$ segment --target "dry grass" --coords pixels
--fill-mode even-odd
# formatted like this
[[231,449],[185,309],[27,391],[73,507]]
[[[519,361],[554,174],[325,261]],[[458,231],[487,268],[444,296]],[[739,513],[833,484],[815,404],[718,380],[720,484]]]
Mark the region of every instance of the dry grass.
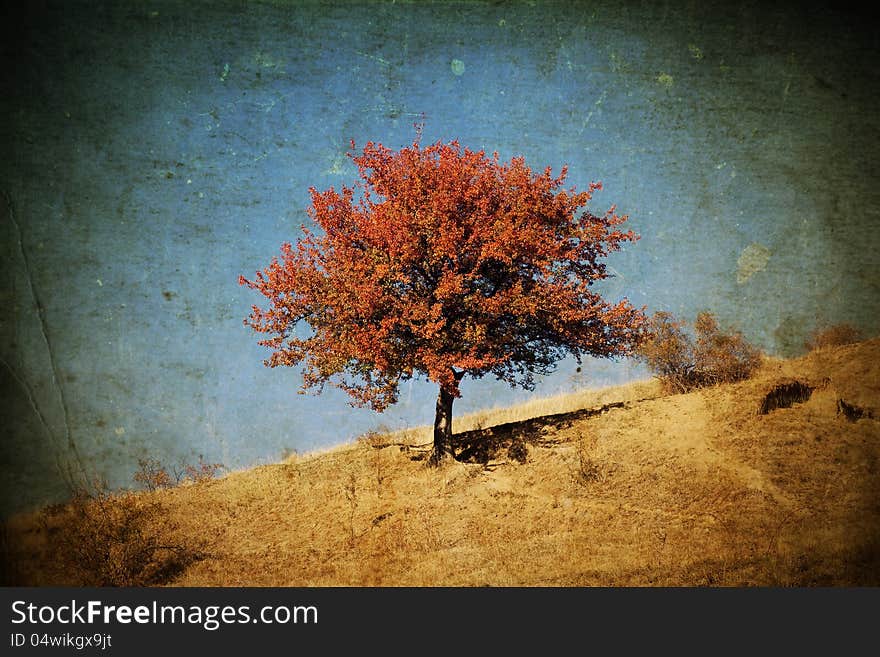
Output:
[[[424,466],[421,430],[369,436],[344,448],[233,473],[219,479],[143,494],[164,506],[181,539],[214,534],[213,558],[191,563],[171,581],[174,585],[386,586],[781,585],[880,585],[880,425],[867,415],[852,422],[838,413],[838,399],[875,413],[880,407],[880,339],[821,350],[794,361],[767,360],[752,379],[677,395],[659,396],[656,383],[642,383],[463,418],[456,426],[458,451],[470,458],[435,470]],[[9,524],[9,546],[21,581],[47,583],[45,536],[33,518],[18,517]],[[807,401],[759,415],[762,400],[780,381],[800,380],[814,390]],[[525,464],[510,456],[510,447],[520,440],[526,451]]]

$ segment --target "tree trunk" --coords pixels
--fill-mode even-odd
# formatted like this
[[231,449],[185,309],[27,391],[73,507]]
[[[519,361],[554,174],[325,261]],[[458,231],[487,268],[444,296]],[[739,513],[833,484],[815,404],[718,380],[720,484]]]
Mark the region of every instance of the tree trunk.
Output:
[[447,391],[441,386],[437,400],[433,436],[433,447],[429,461],[429,465],[438,465],[445,460],[454,458],[454,453],[452,445],[452,410],[454,399],[453,394]]

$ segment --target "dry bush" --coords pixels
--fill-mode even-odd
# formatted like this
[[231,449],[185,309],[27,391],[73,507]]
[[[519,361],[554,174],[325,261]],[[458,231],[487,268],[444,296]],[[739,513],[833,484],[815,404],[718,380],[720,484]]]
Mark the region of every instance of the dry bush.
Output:
[[703,312],[696,317],[692,334],[684,322],[675,319],[670,312],[656,312],[651,318],[637,354],[661,381],[668,392],[685,392],[703,386],[740,381],[749,377],[761,363],[761,353],[757,348],[748,343],[739,332],[722,332],[713,313]]
[[710,385],[740,381],[749,377],[761,365],[761,351],[747,342],[743,336],[737,331],[725,333],[721,331],[714,316],[708,312],[702,312],[697,316],[694,327],[697,338],[694,353],[695,371],[702,385]]
[[183,480],[195,483],[201,483],[215,478],[217,474],[224,466],[220,463],[207,463],[200,455],[198,464],[194,465],[188,464],[184,466],[183,473]]
[[645,334],[637,355],[645,362],[652,373],[659,378],[668,392],[684,392],[693,387],[694,362],[693,345],[684,323],[675,319],[671,313],[658,310],[649,320]]
[[200,455],[198,464],[194,465],[181,462],[178,467],[173,468],[171,473],[159,460],[150,457],[138,460],[138,469],[133,477],[134,481],[140,484],[149,491],[167,488],[187,482],[200,483],[213,479],[224,466],[219,463],[207,463]]
[[371,449],[380,449],[393,444],[389,431],[370,430],[358,437],[355,441],[369,451]]
[[154,491],[158,489],[170,487],[172,483],[171,477],[159,460],[148,457],[143,459],[138,459],[138,469],[133,477],[134,481],[140,484],[150,491]]
[[207,557],[205,544],[194,539],[177,539],[177,527],[170,519],[163,505],[150,496],[128,492],[111,493],[101,481],[87,486],[80,487],[68,503],[50,506],[42,512],[41,519],[45,534],[48,562],[68,584],[78,586],[119,586],[124,587],[158,585],[169,581],[191,564]]
[[805,348],[809,351],[825,347],[846,345],[861,341],[864,337],[862,332],[857,328],[849,324],[844,323],[834,325],[829,327],[817,328],[804,343]]

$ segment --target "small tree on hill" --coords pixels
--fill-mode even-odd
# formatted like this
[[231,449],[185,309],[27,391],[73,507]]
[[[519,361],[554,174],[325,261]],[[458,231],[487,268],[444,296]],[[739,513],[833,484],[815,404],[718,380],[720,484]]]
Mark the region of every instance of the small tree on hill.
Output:
[[[602,215],[579,211],[602,185],[592,182],[588,190],[562,189],[566,168],[555,178],[549,169],[534,174],[520,156],[505,164],[453,142],[421,146],[418,139],[397,152],[370,141],[359,154],[348,153],[360,172],[354,187],[320,192],[312,188],[308,214],[322,232],[304,231],[296,245],[283,244],[280,255],[251,281],[240,276],[240,283],[260,292],[270,301],[266,310],[255,306],[244,324],[268,336],[259,343],[273,350],[266,363],[270,367],[304,365],[302,391],[330,382],[352,395],[354,405],[367,405],[380,412],[396,401],[399,383],[421,374],[438,385],[431,463],[436,463],[452,452],[452,407],[463,378],[491,374],[513,385],[534,389],[534,375],[549,373],[564,355],[610,357],[629,355],[637,342],[644,316],[625,299],[612,306],[591,289],[592,284],[607,277],[603,258],[637,235],[617,228],[627,219],[610,210]],[[305,337],[295,330],[303,322],[311,329]]]
[[685,323],[676,319],[669,312],[658,311],[648,321],[644,330],[644,335],[638,349],[638,355],[661,381],[669,392],[685,392],[699,387],[721,383],[731,383],[748,378],[761,363],[761,352],[736,331],[726,332],[721,330],[714,315],[705,311],[698,314],[694,323],[692,338]]

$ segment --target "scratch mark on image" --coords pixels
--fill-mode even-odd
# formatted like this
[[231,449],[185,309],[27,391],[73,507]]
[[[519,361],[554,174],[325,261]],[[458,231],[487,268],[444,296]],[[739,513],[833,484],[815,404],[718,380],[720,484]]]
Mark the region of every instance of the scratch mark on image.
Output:
[[[66,442],[81,471],[85,472],[71,433],[69,418],[69,411],[63,388],[60,383],[56,359],[48,335],[45,316],[45,309],[33,283],[29,261],[23,245],[22,231],[15,216],[14,208],[11,196],[6,192],[2,192],[6,203],[8,216],[15,230],[15,240],[24,265],[25,275],[31,296],[37,309],[41,336],[47,350],[51,366],[51,376],[63,413]],[[25,390],[28,392],[32,406],[37,408],[29,387],[25,385]],[[48,430],[48,426],[42,414],[37,411],[41,421]],[[18,381],[22,381],[12,373]],[[3,363],[12,371],[8,364]]]

